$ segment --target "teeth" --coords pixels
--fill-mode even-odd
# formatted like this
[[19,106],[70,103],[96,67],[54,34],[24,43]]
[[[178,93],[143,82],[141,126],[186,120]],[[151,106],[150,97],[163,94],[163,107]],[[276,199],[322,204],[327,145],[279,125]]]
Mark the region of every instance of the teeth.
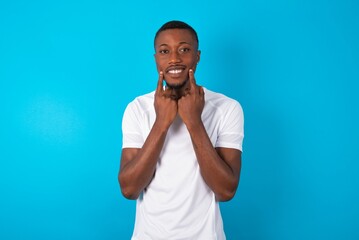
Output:
[[177,74],[182,72],[184,70],[180,69],[173,69],[175,70],[170,70],[169,73],[172,74]]

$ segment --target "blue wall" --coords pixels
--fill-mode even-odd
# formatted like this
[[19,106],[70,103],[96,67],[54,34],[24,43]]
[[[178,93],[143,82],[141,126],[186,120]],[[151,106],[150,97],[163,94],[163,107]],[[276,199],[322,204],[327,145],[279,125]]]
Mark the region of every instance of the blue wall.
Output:
[[241,182],[236,196],[232,201],[221,204],[228,239],[280,240],[297,239],[359,239],[359,178],[358,174],[359,96],[359,4],[356,0],[318,1],[298,0],[212,1],[193,3],[170,1],[25,1],[16,0],[0,2],[0,239],[102,239],[129,239],[133,227],[135,202],[124,199],[120,194],[117,178],[121,148],[121,121],[124,108],[135,96],[151,91],[155,88],[157,77],[153,55],[153,36],[158,27],[168,20],[177,19],[187,21],[198,31],[202,56],[196,76],[197,82],[210,89],[225,93],[241,102],[245,113],[245,138]]

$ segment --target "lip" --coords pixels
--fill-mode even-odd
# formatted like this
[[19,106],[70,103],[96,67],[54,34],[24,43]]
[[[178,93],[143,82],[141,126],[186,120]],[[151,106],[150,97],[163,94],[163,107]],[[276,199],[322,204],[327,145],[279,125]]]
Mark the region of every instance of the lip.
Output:
[[178,74],[183,72],[186,68],[186,66],[182,65],[175,65],[171,66],[166,69],[166,73],[173,74]]
[[165,72],[166,72],[166,77],[164,78],[178,79],[183,77],[185,72],[186,66],[180,65],[174,65],[169,67],[168,67]]

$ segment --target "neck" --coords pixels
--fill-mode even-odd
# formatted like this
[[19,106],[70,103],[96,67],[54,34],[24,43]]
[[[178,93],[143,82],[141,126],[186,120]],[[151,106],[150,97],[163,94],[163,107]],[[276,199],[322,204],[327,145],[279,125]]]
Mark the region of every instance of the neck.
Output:
[[189,89],[190,87],[189,82],[187,79],[183,84],[175,86],[167,85],[168,88],[171,93],[171,95],[170,95],[172,99],[177,100],[184,96]]
[[171,88],[169,88],[170,92],[171,92],[170,97],[175,100],[177,100],[181,98],[183,96],[184,96],[187,90],[183,88],[179,89]]

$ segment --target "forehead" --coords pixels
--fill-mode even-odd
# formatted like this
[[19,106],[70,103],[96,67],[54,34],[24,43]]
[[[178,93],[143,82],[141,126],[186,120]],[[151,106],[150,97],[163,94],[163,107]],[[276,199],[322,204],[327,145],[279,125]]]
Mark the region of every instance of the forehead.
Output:
[[165,44],[167,45],[171,45],[185,42],[189,44],[193,45],[197,44],[195,38],[190,30],[186,29],[168,29],[159,33],[156,39],[155,44],[156,47]]

